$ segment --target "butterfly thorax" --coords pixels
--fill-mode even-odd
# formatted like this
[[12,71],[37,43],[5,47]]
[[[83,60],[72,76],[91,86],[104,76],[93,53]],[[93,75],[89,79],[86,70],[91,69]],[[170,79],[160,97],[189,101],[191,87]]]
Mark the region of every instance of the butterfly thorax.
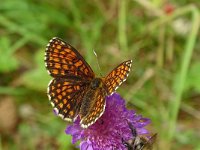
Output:
[[101,78],[96,78],[92,80],[90,84],[90,89],[92,90],[96,90],[98,88],[102,88],[103,86],[103,82]]

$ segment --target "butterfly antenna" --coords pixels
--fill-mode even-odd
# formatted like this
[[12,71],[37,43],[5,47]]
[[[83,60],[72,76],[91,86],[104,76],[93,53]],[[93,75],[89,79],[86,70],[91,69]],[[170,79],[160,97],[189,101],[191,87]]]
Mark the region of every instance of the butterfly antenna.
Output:
[[94,49],[93,52],[96,57],[97,62],[96,60],[98,68],[99,70],[101,78],[102,76],[101,69],[99,63],[97,54]]

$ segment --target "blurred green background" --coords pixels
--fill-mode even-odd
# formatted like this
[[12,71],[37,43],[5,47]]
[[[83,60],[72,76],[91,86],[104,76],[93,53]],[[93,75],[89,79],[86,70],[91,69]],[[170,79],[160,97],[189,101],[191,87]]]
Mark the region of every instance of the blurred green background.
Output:
[[105,75],[112,69],[124,60],[133,59],[133,64],[132,71],[126,82],[117,91],[126,99],[127,105],[130,109],[134,109],[140,114],[151,119],[152,123],[148,126],[150,131],[158,133],[158,138],[155,144],[158,149],[166,150],[170,149],[175,150],[200,150],[200,144],[200,60],[200,49],[199,34],[200,16],[199,12],[200,4],[200,0],[181,0],[177,1],[157,0],[84,0],[86,1],[76,0],[71,1],[65,0],[0,0],[0,7],[0,123],[0,150],[36,150],[34,149],[62,150],[75,149],[75,146],[71,145],[71,137],[66,135],[64,131],[67,125],[67,123],[54,115],[46,94],[47,85],[51,78],[47,73],[44,64],[44,53],[46,45],[51,38],[56,36],[61,38],[77,48],[98,75],[100,75],[95,55],[93,53],[94,49],[98,55],[98,58],[102,74]]

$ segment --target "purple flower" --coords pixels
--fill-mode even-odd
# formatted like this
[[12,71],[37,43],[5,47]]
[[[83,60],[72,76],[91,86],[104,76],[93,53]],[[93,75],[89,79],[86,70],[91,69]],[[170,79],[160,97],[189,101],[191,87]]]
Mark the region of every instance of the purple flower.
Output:
[[122,137],[125,141],[127,141],[133,138],[133,136],[130,127],[127,122],[127,121],[131,123],[136,130],[138,135],[146,134],[150,133],[143,127],[150,123],[150,119],[144,118],[140,115],[138,115],[132,110],[128,110],[125,106],[125,100],[122,99],[119,94],[115,93],[112,95],[107,97],[106,100],[106,106],[104,114],[92,125],[85,129],[81,128],[79,122],[80,124],[80,120],[79,118],[75,121],[73,125],[68,126],[65,133],[73,135],[72,136],[72,142],[73,144],[77,142],[79,140],[81,141],[80,145],[80,149],[83,150],[111,150],[115,149],[119,150],[123,150],[128,149],[123,145],[122,141]]

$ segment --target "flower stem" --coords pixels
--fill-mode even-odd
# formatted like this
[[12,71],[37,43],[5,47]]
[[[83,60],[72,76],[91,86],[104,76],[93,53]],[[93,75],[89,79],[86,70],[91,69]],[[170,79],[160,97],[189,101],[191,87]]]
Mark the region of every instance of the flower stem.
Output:
[[118,21],[118,35],[120,47],[121,50],[126,51],[128,50],[127,43],[126,28],[126,9],[127,1],[125,0],[121,0],[123,1],[119,1],[119,6]]

